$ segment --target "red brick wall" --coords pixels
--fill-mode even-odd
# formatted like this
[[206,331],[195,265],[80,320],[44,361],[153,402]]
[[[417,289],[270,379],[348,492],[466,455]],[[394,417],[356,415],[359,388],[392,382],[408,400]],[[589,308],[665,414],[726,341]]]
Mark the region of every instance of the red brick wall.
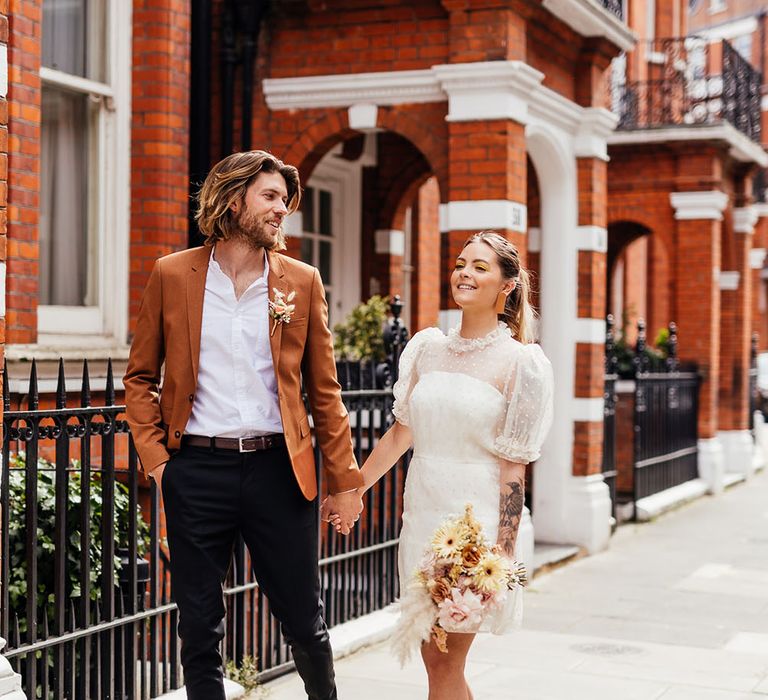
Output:
[[156,257],[187,247],[189,68],[190,15],[189,4],[183,0],[134,0],[133,23],[133,74],[131,166],[130,320],[133,328],[142,292]]
[[[8,177],[8,103],[5,96],[0,96],[0,265],[5,264],[7,257],[7,199]],[[8,6],[8,0],[0,0],[0,44],[4,51],[9,39]],[[3,361],[6,329],[5,312],[0,317],[0,365]],[[5,297],[5,287],[0,292]],[[2,406],[0,406],[0,418],[2,418]],[[2,387],[2,379],[0,375],[0,390]]]
[[411,333],[426,327],[437,325],[440,308],[440,243],[439,214],[440,194],[436,178],[432,177],[419,188],[416,207],[414,212],[413,267],[411,298],[412,302],[411,325]]
[[37,336],[38,250],[37,228],[39,212],[40,162],[40,82],[42,1],[38,0],[15,0],[10,4],[8,17],[9,25],[8,155],[7,290],[7,338],[10,343],[35,343]]

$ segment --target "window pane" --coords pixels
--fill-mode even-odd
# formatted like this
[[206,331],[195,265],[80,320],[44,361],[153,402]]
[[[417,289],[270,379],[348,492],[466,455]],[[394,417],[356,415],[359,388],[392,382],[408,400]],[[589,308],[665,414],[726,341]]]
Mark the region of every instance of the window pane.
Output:
[[59,305],[84,306],[87,292],[88,230],[87,198],[88,186],[88,96],[75,94],[43,86],[42,96],[41,159],[40,260],[40,303],[44,305]]
[[331,254],[332,246],[330,241],[319,241],[319,262],[318,266],[323,282],[329,285],[332,283],[331,276]]
[[323,235],[330,236],[332,235],[332,220],[331,209],[332,201],[330,192],[324,190],[320,190],[319,195],[319,212],[320,216],[319,225],[319,233]]
[[313,255],[313,239],[304,236],[301,240],[301,260],[309,264],[314,264]]
[[312,187],[307,187],[303,194],[301,206],[302,214],[302,226],[304,231],[313,232],[317,232],[314,220],[314,198],[315,192]]
[[63,72],[104,82],[106,78],[107,65],[105,48],[106,34],[106,16],[104,0],[44,0],[43,7],[42,36],[42,65]]

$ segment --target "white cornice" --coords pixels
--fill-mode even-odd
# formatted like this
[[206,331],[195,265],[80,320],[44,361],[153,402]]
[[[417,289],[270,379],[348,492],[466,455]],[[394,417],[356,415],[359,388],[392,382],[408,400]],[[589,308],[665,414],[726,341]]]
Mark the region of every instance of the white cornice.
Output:
[[723,291],[735,291],[739,288],[740,275],[739,271],[721,271],[719,278],[719,288]]
[[670,202],[675,211],[675,219],[682,220],[722,220],[722,213],[728,203],[728,195],[719,191],[693,191],[691,192],[670,192]]
[[734,208],[733,213],[733,228],[736,233],[752,234],[758,219],[758,215],[753,206]]
[[440,228],[441,232],[456,231],[470,231],[488,229],[504,229],[526,233],[527,228],[527,207],[520,203],[507,200],[461,200],[441,204],[439,210]]
[[637,36],[624,22],[610,12],[597,0],[543,0],[543,7],[580,34],[587,37],[601,36],[606,38],[622,50],[627,51],[631,50],[637,42]]
[[523,123],[536,120],[556,127],[575,137],[576,157],[595,157],[607,159],[605,139],[614,127],[617,119],[610,111],[600,108],[584,108],[542,84],[543,75],[521,61],[494,61],[457,64],[438,65],[426,70],[296,77],[264,80],[263,88],[268,107],[273,110],[342,107],[350,108],[350,119],[366,130],[371,128],[374,107],[404,103],[449,102],[447,120],[483,120],[509,117]]
[[766,248],[752,248],[749,253],[750,268],[754,270],[759,270],[763,268],[764,261],[766,256]]
[[763,218],[768,217],[768,203],[762,202],[753,205],[753,208],[758,217],[759,218]]
[[447,121],[470,121],[494,119],[511,119],[524,124],[528,122],[528,107],[531,94],[535,92],[545,75],[522,61],[493,61],[436,65],[432,69],[442,89],[448,96],[449,107]]
[[390,71],[370,73],[353,73],[271,79],[263,80],[263,91],[268,107],[273,110],[330,107],[349,107],[356,104],[390,105],[410,103],[441,102],[447,99],[431,69],[407,71]]
[[608,145],[627,145],[708,140],[722,140],[730,145],[730,155],[735,159],[742,162],[753,162],[763,167],[768,167],[768,153],[759,145],[727,123],[716,125],[682,126],[673,126],[664,128],[642,129],[627,131],[614,131],[608,138]]

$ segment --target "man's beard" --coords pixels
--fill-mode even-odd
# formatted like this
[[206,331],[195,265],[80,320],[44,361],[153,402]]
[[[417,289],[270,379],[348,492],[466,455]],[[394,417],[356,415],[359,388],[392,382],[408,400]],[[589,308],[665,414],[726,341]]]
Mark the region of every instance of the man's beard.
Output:
[[234,223],[232,238],[241,241],[246,244],[252,249],[257,251],[263,248],[271,249],[277,240],[278,232],[272,225],[263,220],[243,207],[237,214]]

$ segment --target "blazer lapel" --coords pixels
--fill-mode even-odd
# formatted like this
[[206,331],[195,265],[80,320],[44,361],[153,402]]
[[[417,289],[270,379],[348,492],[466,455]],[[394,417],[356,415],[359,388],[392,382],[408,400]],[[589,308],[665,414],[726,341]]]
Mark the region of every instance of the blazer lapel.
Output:
[[189,333],[191,360],[195,382],[197,381],[201,336],[205,286],[209,261],[212,250],[206,246],[200,249],[200,253],[193,261],[187,280],[186,298]]
[[[274,252],[268,252],[269,267],[268,280],[268,299],[274,298],[274,289],[277,289],[287,294],[290,290],[284,289],[284,271],[281,259],[279,254]],[[270,315],[269,319],[270,345],[275,373],[279,381],[278,370],[282,329],[282,323],[275,323]]]

